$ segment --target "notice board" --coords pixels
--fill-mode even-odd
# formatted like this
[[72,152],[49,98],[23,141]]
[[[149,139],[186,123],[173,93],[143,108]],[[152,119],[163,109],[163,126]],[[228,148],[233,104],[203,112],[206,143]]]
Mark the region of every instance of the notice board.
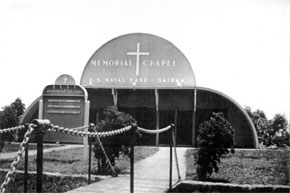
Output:
[[[42,119],[48,119],[52,124],[57,125],[61,127],[68,128],[74,128],[83,126],[88,125],[89,115],[89,102],[87,99],[87,92],[82,86],[78,85],[47,85],[43,91],[41,104],[40,105],[40,110],[39,117]],[[44,140],[45,142],[73,143],[79,144],[84,142],[83,137],[70,135],[58,132],[51,132],[47,131],[45,135]]]

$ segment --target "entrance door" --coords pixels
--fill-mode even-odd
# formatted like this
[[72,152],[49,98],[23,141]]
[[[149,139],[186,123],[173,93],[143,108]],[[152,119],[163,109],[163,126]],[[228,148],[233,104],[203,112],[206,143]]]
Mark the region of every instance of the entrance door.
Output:
[[[182,146],[191,146],[192,144],[192,115],[193,115],[191,110],[160,110],[159,113],[160,121],[159,125],[161,129],[173,123],[173,124],[177,125],[175,127],[176,137],[175,135],[177,145]],[[162,145],[168,145],[171,143],[172,139],[172,134],[170,130],[165,132],[164,132],[159,135],[159,144]]]
[[[126,113],[130,114],[137,122],[137,125],[142,128],[147,129],[155,130],[156,128],[156,113],[155,109],[151,108],[141,107],[134,108],[120,107],[119,110]],[[156,135],[154,134],[150,134],[142,133],[142,138],[138,145],[155,145],[156,141]]]
[[[175,110],[160,110],[159,113],[159,128],[161,129],[168,126],[169,125],[173,123],[174,125],[175,123],[175,118],[174,113],[175,115]],[[167,146],[171,143],[172,139],[172,135],[171,130],[169,130],[165,132],[159,134],[159,144],[162,145],[167,145]]]
[[192,110],[178,110],[177,115],[177,122],[176,135],[176,139],[177,145],[182,146],[191,146],[192,144],[192,122],[193,114]]

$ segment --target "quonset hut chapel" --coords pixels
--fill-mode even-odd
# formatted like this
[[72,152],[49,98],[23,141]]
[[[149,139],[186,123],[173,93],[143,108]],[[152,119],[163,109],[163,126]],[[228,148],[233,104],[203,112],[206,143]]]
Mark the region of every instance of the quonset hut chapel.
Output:
[[[211,117],[212,112],[222,112],[235,129],[235,143],[237,148],[258,148],[257,135],[253,123],[242,107],[234,100],[225,94],[216,90],[197,86],[195,76],[191,65],[183,53],[169,41],[154,35],[142,33],[134,33],[120,36],[109,41],[99,48],[91,57],[86,64],[82,73],[80,83],[76,84],[74,78],[67,74],[60,75],[53,84],[45,87],[42,94],[27,108],[22,118],[22,123],[28,123],[37,118],[49,119],[54,124],[69,128],[81,126],[90,123],[96,123],[104,118],[103,110],[108,106],[117,106],[120,111],[131,114],[138,122],[138,126],[148,129],[156,130],[167,126],[171,123],[175,124],[177,146],[196,146],[198,129],[200,124]],[[170,131],[154,135],[144,134],[142,141],[142,145],[168,145],[170,141]],[[65,135],[54,132],[45,132],[45,142],[78,143],[84,143],[81,137]]]

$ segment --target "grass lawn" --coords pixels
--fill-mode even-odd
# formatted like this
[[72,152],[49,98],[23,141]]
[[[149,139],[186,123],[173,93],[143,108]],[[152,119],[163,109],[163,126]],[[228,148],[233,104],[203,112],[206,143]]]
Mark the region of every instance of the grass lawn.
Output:
[[[276,150],[268,149],[266,150],[262,149],[260,150],[236,150],[235,154],[229,154],[221,159],[220,169],[218,173],[213,173],[211,176],[211,181],[227,182],[231,183],[244,184],[262,184],[285,185],[289,185],[289,172],[290,164],[289,155],[290,151],[285,149],[274,149]],[[194,162],[197,158],[197,150],[189,149],[186,154],[187,165],[186,166],[186,178],[190,180],[197,180],[197,176],[195,172],[195,167]]]
[[[78,187],[82,186],[87,185],[87,181],[84,177],[74,178],[69,176],[73,174],[76,175],[88,175],[88,160],[84,161],[83,158],[83,148],[75,148],[73,149],[64,150],[58,151],[53,151],[49,153],[44,153],[44,159],[43,166],[44,172],[57,173],[65,174],[67,176],[50,176],[44,175],[43,191],[48,193],[55,192],[65,192]],[[148,147],[137,146],[135,149],[135,154],[134,161],[137,162],[156,153],[159,148],[157,147]],[[15,192],[23,192],[23,175],[16,175],[16,179],[9,186],[6,193]],[[130,159],[125,156],[121,156],[116,162],[116,171],[123,173],[129,169],[130,165]],[[36,171],[36,156],[29,156],[29,171]],[[29,192],[35,192],[35,186],[36,188],[35,179],[35,175],[31,175],[28,184],[29,188]],[[0,160],[0,168],[5,169],[10,169],[10,165],[13,159],[9,160]],[[17,170],[24,170],[24,160],[22,159],[17,166]],[[94,167],[96,163],[93,152],[92,154],[92,172],[94,172]],[[5,178],[3,177],[7,174],[3,172],[0,175],[0,186]],[[95,180],[96,181],[100,180],[97,177]]]
[[[76,188],[87,185],[87,179],[83,177],[79,176],[80,177],[66,176],[65,176],[43,175],[43,193],[63,193]],[[18,172],[15,176],[15,180],[10,182],[8,186],[6,189],[5,193],[24,193],[24,175],[19,173]],[[29,174],[28,183],[28,192],[31,193],[36,193],[36,174]],[[3,179],[6,174],[7,173],[1,172],[0,173],[0,179]],[[99,181],[98,177],[93,181]]]
[[[20,147],[20,143],[14,143],[8,144],[10,143],[5,143],[5,145],[2,151],[2,153],[15,152],[17,152],[18,151]],[[44,148],[50,148],[62,146],[64,145],[58,144],[46,144],[45,143]],[[37,144],[31,143],[29,143],[29,150],[36,150],[37,148]]]
[[[43,160],[44,160],[43,164],[43,168],[44,172],[56,173],[67,174],[88,174],[88,160],[83,161],[83,148],[73,148],[75,149],[70,149],[59,151],[53,151],[48,153],[44,153]],[[148,147],[137,146],[135,149],[135,156],[134,160],[136,162],[152,155],[158,151],[158,147]],[[130,165],[130,161],[128,157],[120,155],[122,156],[116,161],[116,166],[118,171],[122,172],[128,169]],[[36,156],[30,156],[28,163],[28,171],[36,171]],[[13,159],[7,160],[0,160],[0,167],[3,169],[9,169],[11,163]],[[19,163],[17,167],[18,170],[24,170],[24,160],[22,159]],[[94,172],[94,167],[97,163],[93,156],[94,155],[92,151],[92,169]]]

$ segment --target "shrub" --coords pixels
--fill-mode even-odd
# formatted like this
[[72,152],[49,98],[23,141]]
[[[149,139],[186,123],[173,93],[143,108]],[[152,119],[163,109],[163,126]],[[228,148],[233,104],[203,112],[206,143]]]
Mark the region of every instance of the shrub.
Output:
[[231,153],[234,153],[234,130],[230,123],[224,117],[223,113],[213,113],[213,116],[208,121],[204,121],[199,127],[198,135],[197,140],[199,149],[198,152],[198,158],[195,164],[197,165],[197,172],[199,180],[207,180],[213,172],[218,172],[219,168],[217,167],[220,162],[221,156],[229,153],[228,148],[231,148]]
[[[102,138],[100,140],[110,161],[113,166],[115,165],[115,159],[118,158],[121,152],[126,155],[130,154],[129,153],[129,147],[133,141],[132,135],[136,135],[138,138],[142,136],[137,130],[135,131],[129,130],[131,131],[116,135],[108,137]],[[136,121],[131,115],[118,111],[118,108],[114,106],[110,106],[106,108],[105,107],[104,112],[105,118],[97,126],[97,131],[100,132],[111,131],[120,129],[131,124],[136,123]],[[96,140],[94,149],[95,157],[98,162],[98,174],[106,174],[110,173],[111,168],[110,168],[105,156],[97,140]]]

